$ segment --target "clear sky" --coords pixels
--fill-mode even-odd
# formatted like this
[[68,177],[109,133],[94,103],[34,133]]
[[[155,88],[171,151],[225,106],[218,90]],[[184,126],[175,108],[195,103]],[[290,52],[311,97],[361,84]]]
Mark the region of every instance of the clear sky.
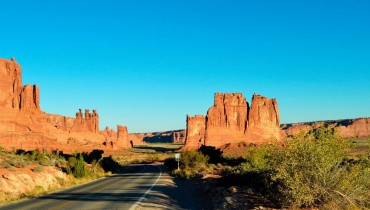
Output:
[[250,103],[253,92],[278,100],[282,123],[364,117],[370,117],[370,0],[289,1],[279,0],[268,1],[258,0],[227,1],[138,0],[131,1],[115,0],[94,1],[46,0],[0,0],[0,57],[8,59],[13,55],[23,68],[23,84],[39,84],[41,97],[41,108],[46,112],[72,116],[80,108],[98,109],[102,129],[107,125],[114,128],[118,124],[127,125],[130,132],[144,132],[183,129],[186,125],[186,115],[205,114],[213,102],[214,92],[242,92]]

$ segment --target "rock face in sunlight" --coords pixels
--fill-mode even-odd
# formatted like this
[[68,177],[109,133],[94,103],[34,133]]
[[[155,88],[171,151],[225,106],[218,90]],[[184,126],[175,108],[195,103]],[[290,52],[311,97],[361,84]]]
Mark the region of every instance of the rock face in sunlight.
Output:
[[0,59],[0,76],[1,80],[0,87],[0,106],[6,108],[11,108],[25,111],[36,112],[40,111],[39,100],[39,89],[37,85],[22,85],[22,69],[20,65],[12,58],[11,60]]
[[80,111],[76,113],[76,117],[73,125],[71,129],[71,131],[76,132],[87,132],[98,133],[99,131],[99,117],[97,111],[94,109],[92,113],[90,113],[89,109],[85,109],[85,113],[83,117],[83,115],[81,109],[78,110]]
[[299,123],[285,124],[281,125],[282,132],[282,136],[291,136],[297,134],[302,131],[305,132],[312,129],[315,129],[321,126],[327,126],[333,128],[337,130],[339,135],[345,138],[361,138],[370,136],[370,118],[360,118],[356,119],[333,120],[324,121]]
[[339,122],[338,130],[341,136],[349,138],[351,137],[355,137],[359,138],[366,137],[370,136],[370,118],[359,118],[361,119],[350,120],[350,121],[347,125],[345,124],[340,124]]
[[206,124],[206,120],[205,116],[201,115],[196,115],[193,117],[187,115],[187,120],[186,137],[186,141],[185,145],[180,149],[185,150],[193,150],[197,149],[202,145],[205,143],[205,138]]
[[116,144],[118,147],[119,148],[130,148],[131,146],[128,137],[128,130],[126,126],[117,125],[117,139]]
[[214,97],[214,105],[209,109],[207,113],[205,141],[206,145],[216,146],[220,146],[228,142],[239,142],[245,140],[245,132],[247,120],[247,113],[249,109],[248,104],[244,96],[240,93],[216,93]]
[[269,99],[265,97],[260,95],[254,94],[252,98],[251,108],[250,108],[248,116],[248,123],[246,131],[247,138],[250,142],[255,143],[261,143],[272,140],[280,141],[280,120],[278,106],[276,99]]
[[127,135],[127,126],[118,127],[118,133],[112,130],[109,133],[107,130],[99,131],[99,115],[95,109],[91,112],[87,109],[82,113],[81,109],[77,112],[75,118],[42,112],[40,106],[40,91],[38,85],[22,85],[22,76],[21,67],[13,58],[10,60],[0,59],[0,145],[6,149],[21,149],[30,150],[34,149],[47,150],[63,150],[64,152],[79,151],[89,151],[93,149],[102,149],[107,151],[119,149],[130,146]]
[[196,129],[198,125],[193,123],[188,117],[187,124],[187,132],[186,143],[183,149],[190,149],[199,148],[199,143],[209,146],[214,146],[219,147],[228,143],[235,143],[244,142],[257,144],[269,141],[280,141],[280,121],[278,107],[276,99],[271,99],[255,94],[253,95],[251,107],[250,107],[244,96],[240,93],[215,93],[214,104],[208,111],[205,120],[205,131],[204,136],[199,137],[197,136],[198,139],[204,139],[204,144],[202,140],[195,145],[191,130],[192,131]]

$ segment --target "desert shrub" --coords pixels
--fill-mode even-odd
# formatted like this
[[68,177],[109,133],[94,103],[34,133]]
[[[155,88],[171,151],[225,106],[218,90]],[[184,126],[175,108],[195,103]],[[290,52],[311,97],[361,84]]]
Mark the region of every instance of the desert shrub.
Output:
[[83,159],[82,155],[79,155],[79,156],[75,164],[73,171],[73,175],[77,178],[82,178],[88,175],[88,170],[85,165],[85,161]]
[[193,178],[196,174],[203,171],[207,169],[207,165],[209,158],[209,157],[197,151],[186,151],[182,153],[181,152],[180,165],[180,170],[177,170],[177,161],[173,158],[166,158],[165,163],[166,167],[173,169],[175,169],[172,173],[177,176],[187,179]]
[[200,152],[196,151],[186,151],[182,153],[181,154],[180,163],[182,163],[182,167],[186,169],[191,168],[197,168],[206,165],[209,159],[209,157],[205,155]]
[[174,175],[180,177],[184,179],[190,179],[195,177],[195,175],[198,171],[196,169],[192,168],[186,168],[188,169],[175,170],[171,173]]
[[31,171],[36,172],[41,172],[45,169],[44,168],[43,166],[38,166],[36,167]]
[[86,167],[86,163],[84,160],[82,155],[80,154],[75,155],[77,156],[71,156],[69,157],[65,167],[62,168],[65,173],[70,174],[77,178],[82,178],[86,176],[90,175],[88,168]]
[[369,196],[370,184],[370,161],[367,155],[354,159],[349,159],[348,153],[350,145],[337,136],[333,129],[325,127],[320,127],[318,129],[297,135],[288,140],[283,147],[278,145],[264,145],[249,149],[247,155],[245,162],[231,169],[224,170],[225,178],[222,180],[226,183],[243,184],[250,185],[265,195],[284,206],[306,207],[319,206],[326,206],[330,209],[361,208],[369,207],[370,195]]
[[279,155],[280,163],[277,168],[277,172],[274,177],[276,180],[280,180],[282,184],[279,188],[285,197],[284,203],[288,205],[305,206],[310,206],[319,204],[320,200],[325,199],[328,195],[323,195],[324,191],[329,186],[325,186],[327,182],[331,179],[333,174],[331,172],[338,168],[345,158],[345,152],[340,144],[333,138],[328,138],[321,130],[305,136],[301,134],[294,137],[288,142],[286,148]]
[[225,176],[222,181],[228,185],[247,185],[256,189],[261,193],[266,193],[272,195],[275,197],[277,196],[276,183],[272,180],[272,176],[275,172],[276,160],[275,158],[280,147],[274,144],[267,144],[256,147],[250,147],[247,152],[247,156],[244,162],[235,167],[231,168],[224,168],[223,173]]
[[10,165],[15,167],[20,168],[24,167],[28,165],[27,162],[25,162],[22,158],[18,157],[14,157],[14,158],[7,160],[7,161]]
[[33,150],[31,153],[31,155],[29,157],[31,160],[40,162],[45,160],[47,159],[44,153],[39,151],[40,150]]
[[12,165],[5,161],[2,161],[1,163],[0,161],[0,165],[5,168],[8,169],[12,167]]
[[45,193],[45,189],[42,186],[38,185],[37,186],[33,188],[30,192],[27,193],[26,197],[27,197],[31,198],[36,197],[40,195]]
[[213,163],[215,164],[219,163],[223,161],[222,155],[223,151],[222,153],[221,149],[216,149],[216,147],[211,146],[207,146],[203,145],[197,150],[200,152],[205,155],[209,157],[209,163]]
[[155,162],[160,161],[161,158],[159,154],[151,154],[153,155],[149,155],[147,159],[149,163],[150,162]]
[[326,204],[335,204],[339,208],[343,208],[350,206],[358,206],[362,207],[369,204],[369,186],[370,175],[368,166],[365,164],[346,163],[347,154],[349,146],[337,136],[333,129],[321,127],[304,135],[298,135],[287,142],[286,148],[278,153],[275,163],[276,171],[272,178],[279,182],[279,190],[283,197],[283,204],[296,206],[300,207],[305,206],[318,206]]

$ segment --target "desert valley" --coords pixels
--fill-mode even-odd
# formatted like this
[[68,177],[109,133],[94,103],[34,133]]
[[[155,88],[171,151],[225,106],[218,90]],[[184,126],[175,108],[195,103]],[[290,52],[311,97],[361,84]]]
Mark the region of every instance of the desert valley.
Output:
[[151,133],[128,133],[129,128],[118,124],[116,131],[108,127],[100,131],[98,110],[86,110],[79,109],[75,117],[64,116],[42,112],[40,105],[40,91],[38,85],[22,85],[22,68],[13,58],[9,60],[0,59],[1,88],[0,109],[0,145],[9,150],[13,149],[59,151],[69,152],[78,151],[90,151],[94,149],[100,149],[107,152],[120,151],[124,148],[129,148],[133,145],[142,145],[146,142],[157,142],[184,143],[182,150],[196,150],[202,145],[220,147],[226,144],[244,142],[248,144],[259,144],[280,141],[285,137],[297,134],[302,130],[307,130],[325,125],[337,129],[341,136],[346,138],[370,136],[370,118],[351,119],[301,123],[280,124],[280,117],[277,100],[254,94],[250,105],[241,93],[215,93],[214,98],[214,105],[210,107],[206,115],[186,116],[186,122],[187,126],[185,130]]
[[[214,93],[214,103],[208,110],[207,115],[186,116],[186,129],[171,131],[148,133],[129,133],[129,128],[123,125],[117,125],[116,130],[108,127],[100,131],[98,110],[79,109],[75,117],[46,113],[40,108],[40,100],[44,100],[38,85],[22,85],[22,68],[13,58],[9,60],[0,58],[0,145],[4,156],[0,159],[3,167],[0,171],[1,201],[6,202],[19,198],[42,194],[55,189],[72,185],[60,182],[78,184],[104,176],[108,164],[108,173],[117,173],[123,165],[133,163],[164,163],[174,175],[188,178],[197,173],[203,174],[203,191],[209,196],[215,196],[213,207],[201,207],[212,208],[237,209],[246,204],[241,201],[235,205],[226,199],[227,195],[234,199],[238,199],[243,194],[247,200],[255,193],[240,194],[241,187],[222,188],[212,187],[218,178],[223,177],[235,176],[235,171],[229,167],[234,167],[235,158],[248,158],[249,150],[267,145],[282,145],[287,144],[303,132],[309,136],[310,132],[324,128],[335,131],[342,139],[361,139],[365,141],[365,146],[369,144],[370,130],[370,118],[365,118],[281,124],[277,99],[271,99],[258,94],[254,94],[250,103],[246,100],[242,93]],[[212,165],[212,169],[188,172],[189,168],[194,167],[200,169],[196,165],[189,167],[185,161],[189,154],[195,155],[191,161],[202,164],[207,159],[218,166]],[[172,160],[174,153],[181,153],[185,159],[181,161],[181,169],[172,168],[168,161]],[[255,201],[248,204],[248,209],[256,205],[260,206],[271,207],[271,201],[262,202],[259,197],[257,205]],[[83,167],[82,175],[79,175],[76,163],[77,159],[90,164]],[[90,179],[77,181],[79,177],[84,177],[88,174],[95,174],[96,167],[102,168],[99,175],[89,175]],[[169,149],[157,150],[162,145],[175,145]],[[198,151],[205,153],[204,160],[198,159]],[[361,154],[369,154],[366,148]],[[224,171],[225,175],[220,176],[220,171]],[[215,153],[218,161],[213,160]],[[34,189],[41,189],[37,194]],[[44,162],[52,160],[53,164]],[[22,156],[15,156],[11,153],[15,153]],[[83,172],[88,169],[93,172]],[[221,153],[225,155],[221,160]]]

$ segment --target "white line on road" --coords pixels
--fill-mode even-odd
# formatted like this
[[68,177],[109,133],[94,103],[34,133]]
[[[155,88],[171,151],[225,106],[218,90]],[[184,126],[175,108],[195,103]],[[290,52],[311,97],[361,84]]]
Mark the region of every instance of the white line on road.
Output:
[[162,174],[162,172],[161,168],[157,166],[159,168],[160,172],[160,173],[157,179],[156,180],[151,186],[144,194],[140,199],[133,204],[134,205],[130,207],[129,210],[135,210],[147,196],[158,181],[160,178]]

